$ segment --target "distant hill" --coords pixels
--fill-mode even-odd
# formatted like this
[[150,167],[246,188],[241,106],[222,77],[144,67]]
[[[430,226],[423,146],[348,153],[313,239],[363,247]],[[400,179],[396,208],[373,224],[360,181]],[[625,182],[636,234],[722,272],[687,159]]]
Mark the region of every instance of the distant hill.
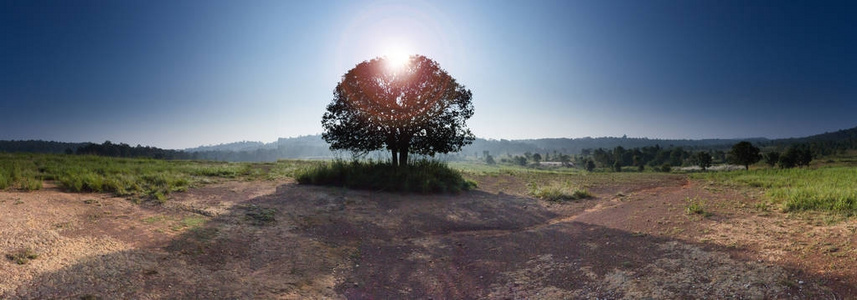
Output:
[[[700,140],[680,139],[661,139],[614,137],[552,138],[517,140],[498,140],[477,138],[472,144],[463,148],[461,152],[441,155],[441,159],[453,160],[477,157],[483,157],[486,151],[496,157],[508,155],[520,155],[527,152],[536,153],[557,153],[576,155],[585,150],[612,149],[618,146],[628,149],[658,146],[665,149],[681,147],[685,150],[713,150],[726,151],[739,141],[749,141],[767,150],[780,150],[795,144],[807,144],[817,153],[825,155],[851,149],[857,149],[857,127],[800,138],[778,139],[754,138],[746,139],[704,139]],[[349,156],[347,152],[334,152],[329,149],[329,145],[323,141],[320,135],[309,135],[289,138],[281,138],[274,142],[266,143],[254,141],[246,141],[190,148],[179,151],[167,150],[167,157],[229,161],[274,161],[278,159],[324,159]],[[32,141],[0,141],[0,152],[65,153],[67,149],[74,152],[92,143],[70,143],[30,140]],[[385,159],[387,154],[381,151],[368,154],[370,158]],[[145,147],[148,152],[157,148]]]
[[193,148],[187,148],[182,151],[189,152],[195,152],[218,151],[231,151],[235,152],[242,151],[254,151],[258,149],[274,149],[278,147],[276,142],[269,143],[265,143],[256,141],[243,141],[239,142],[227,143],[215,145],[201,146]]
[[802,144],[809,146],[815,154],[828,155],[838,153],[853,149],[857,149],[857,127],[854,128],[841,130],[834,132],[827,132],[820,134],[799,138],[793,138],[772,140],[766,143],[761,143],[761,145],[775,150],[782,150],[791,145]]

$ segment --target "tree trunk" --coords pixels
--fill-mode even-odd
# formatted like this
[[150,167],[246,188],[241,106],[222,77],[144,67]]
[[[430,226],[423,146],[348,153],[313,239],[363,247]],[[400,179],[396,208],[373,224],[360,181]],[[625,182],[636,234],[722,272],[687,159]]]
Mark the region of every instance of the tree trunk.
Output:
[[399,164],[400,166],[404,166],[408,165],[408,153],[407,149],[406,149],[399,151]]
[[398,166],[399,164],[399,162],[396,149],[391,149],[392,165],[394,166]]

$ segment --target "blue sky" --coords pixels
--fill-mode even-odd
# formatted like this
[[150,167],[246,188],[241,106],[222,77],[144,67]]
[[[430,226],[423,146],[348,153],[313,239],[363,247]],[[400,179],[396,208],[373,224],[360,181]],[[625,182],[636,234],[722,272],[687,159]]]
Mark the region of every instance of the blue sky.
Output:
[[468,125],[478,137],[511,139],[553,137],[618,136],[665,138],[795,137],[855,127],[857,119],[857,2],[809,1],[341,1],[1,1],[0,6],[0,139],[38,139],[76,142],[105,140],[170,148],[182,148],[244,140],[273,141],[278,138],[321,133],[320,119],[341,76],[356,64],[397,49],[429,56],[474,93],[475,113]]

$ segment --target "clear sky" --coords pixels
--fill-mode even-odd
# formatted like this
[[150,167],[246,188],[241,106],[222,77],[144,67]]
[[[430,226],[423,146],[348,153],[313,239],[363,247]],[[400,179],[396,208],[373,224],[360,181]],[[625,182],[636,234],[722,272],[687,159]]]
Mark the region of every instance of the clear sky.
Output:
[[0,139],[36,139],[76,142],[121,142],[174,149],[247,140],[270,142],[278,138],[321,133],[320,119],[341,76],[359,62],[397,51],[420,53],[433,59],[474,93],[475,114],[468,124],[477,137],[513,139],[551,137],[617,136],[667,138],[795,137],[857,127],[857,1],[774,1],[400,1],[16,1],[0,0]]

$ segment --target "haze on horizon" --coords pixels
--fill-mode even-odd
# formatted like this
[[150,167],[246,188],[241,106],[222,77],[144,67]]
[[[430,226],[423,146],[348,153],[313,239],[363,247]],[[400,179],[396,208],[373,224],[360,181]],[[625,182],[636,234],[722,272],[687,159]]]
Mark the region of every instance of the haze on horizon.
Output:
[[359,62],[383,55],[404,52],[429,56],[474,93],[475,115],[467,124],[478,137],[501,139],[616,136],[691,139],[761,137],[776,138],[805,136],[857,126],[857,1],[321,1],[198,1],[2,1],[0,14],[0,140],[38,139],[72,142],[120,142],[176,149],[247,140],[271,142],[279,138],[321,133],[320,119],[341,76]]

